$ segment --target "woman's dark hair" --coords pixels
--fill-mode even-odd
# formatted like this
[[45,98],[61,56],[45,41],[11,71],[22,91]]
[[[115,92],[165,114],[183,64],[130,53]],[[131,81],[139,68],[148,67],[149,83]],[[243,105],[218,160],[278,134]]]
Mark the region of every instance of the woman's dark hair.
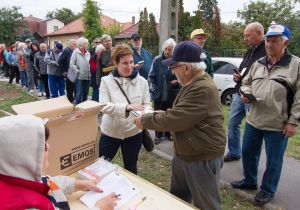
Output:
[[39,44],[34,42],[33,43],[32,42],[30,47],[32,51],[35,51],[32,46],[33,46],[33,45],[37,47],[38,50],[36,51],[40,51]]
[[49,129],[47,125],[44,125],[45,129],[45,141],[47,141],[50,135],[50,133]]
[[13,44],[10,46],[10,50],[11,52],[13,48],[16,48],[16,46],[17,45]]
[[115,46],[112,51],[112,60],[117,64],[119,63],[121,58],[128,55],[133,55],[133,50],[126,44],[121,44],[116,46]]

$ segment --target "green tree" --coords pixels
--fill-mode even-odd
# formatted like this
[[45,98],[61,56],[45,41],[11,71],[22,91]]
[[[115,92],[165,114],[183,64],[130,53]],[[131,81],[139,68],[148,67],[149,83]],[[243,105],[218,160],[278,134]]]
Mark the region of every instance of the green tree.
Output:
[[212,23],[213,19],[214,11],[214,9],[218,4],[217,0],[199,0],[198,9],[203,12],[203,17],[207,22]]
[[46,18],[55,18],[63,22],[65,23],[63,24],[67,24],[80,17],[81,15],[80,13],[76,14],[70,9],[68,8],[60,8],[62,9],[57,9],[49,12],[47,13]]
[[23,20],[23,15],[19,12],[20,8],[20,7],[13,6],[12,8],[8,8],[6,7],[0,8],[0,24],[1,28],[0,33],[0,43],[4,43],[8,45],[10,45],[16,41],[16,38],[17,30],[24,25]]
[[159,36],[157,30],[157,25],[154,14],[152,13],[150,13],[149,16],[149,37],[150,37],[148,45],[149,47],[149,49],[153,55],[158,55],[159,51],[158,47],[159,45]]
[[278,23],[283,23],[292,18],[294,5],[292,0],[275,0],[275,2],[271,3],[265,2],[260,0],[255,2],[251,1],[251,3],[245,6],[243,10],[238,10],[237,15],[238,13],[238,17],[245,21],[246,24],[256,21],[260,22],[264,27],[266,30],[270,25],[272,21],[274,21]]
[[121,32],[122,28],[120,24],[118,23],[113,23],[115,24],[108,26],[110,27],[103,28],[103,33],[108,34],[112,37],[113,40],[112,40],[114,43],[114,37]]
[[191,31],[198,28],[202,28],[203,26],[203,15],[202,11],[198,10],[193,12],[195,15],[191,17],[192,26],[192,30],[189,31]]
[[143,11],[140,12],[140,18],[138,26],[138,33],[142,36],[143,40],[147,42],[146,39],[149,37],[147,36],[149,32],[149,21],[147,8],[145,7]]
[[230,22],[226,24],[222,22],[221,26],[222,34],[220,42],[220,44],[217,48],[218,56],[233,57],[242,57],[247,48],[243,41],[243,32],[245,27],[242,23],[238,22]]
[[219,9],[217,6],[215,6],[213,19],[212,26],[212,38],[213,40],[212,49],[211,53],[212,51],[213,56],[217,56],[217,49],[220,44],[222,34],[221,25],[221,19]]
[[187,39],[192,30],[192,22],[191,18],[192,18],[189,12],[186,12],[184,11],[183,0],[179,0],[178,13],[178,40],[181,41]]
[[17,36],[17,40],[24,42],[25,42],[26,39],[31,39],[32,41],[36,41],[34,36],[33,36],[31,32],[28,28],[24,28],[23,33]]
[[143,47],[149,50],[150,50],[153,55],[157,55],[158,53],[159,40],[159,36],[157,32],[157,25],[154,14],[152,13],[148,14],[147,8],[143,8],[145,9],[140,13],[140,18],[138,26],[138,32],[142,38],[143,40]]
[[100,19],[101,11],[99,6],[97,2],[93,0],[86,0],[84,4],[83,5],[83,9],[82,14],[83,12],[84,31],[84,36],[88,39],[90,44],[91,44],[94,39],[102,34],[102,29]]

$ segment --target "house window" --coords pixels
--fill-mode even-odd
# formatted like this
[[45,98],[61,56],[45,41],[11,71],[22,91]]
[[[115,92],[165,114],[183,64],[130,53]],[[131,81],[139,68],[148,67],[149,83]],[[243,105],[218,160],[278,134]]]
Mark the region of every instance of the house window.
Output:
[[53,26],[54,32],[58,30],[58,26]]

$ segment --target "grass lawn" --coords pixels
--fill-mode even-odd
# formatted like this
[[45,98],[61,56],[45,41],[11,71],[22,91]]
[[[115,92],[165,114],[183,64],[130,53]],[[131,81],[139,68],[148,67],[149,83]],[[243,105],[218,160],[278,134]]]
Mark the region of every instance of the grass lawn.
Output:
[[[138,165],[138,175],[142,177],[152,183],[168,191],[170,186],[171,168],[170,161],[161,158],[152,153],[149,153],[144,150],[142,150],[140,154]],[[36,98],[25,93],[21,89],[14,86],[15,85],[10,85],[4,82],[0,82],[0,109],[10,113],[14,113],[12,109],[11,110],[11,105],[19,104],[37,100]],[[222,209],[225,210],[239,209],[240,210],[258,210],[263,208],[258,208],[254,206],[248,201],[242,197],[238,195],[231,189],[223,186],[221,190],[222,194]],[[290,156],[300,160],[300,131],[298,131],[297,135],[289,140],[290,141],[288,147],[286,154]],[[224,126],[227,131],[228,116],[229,112],[229,107],[225,106],[223,108],[225,119]],[[113,161],[118,164],[122,166],[121,159],[121,155],[122,154],[118,153]],[[0,113],[0,117],[6,116],[1,111]],[[244,124],[243,122],[242,128],[244,128]]]
[[[143,178],[165,190],[169,191],[171,172],[171,165],[170,161],[161,158],[153,153],[146,152],[143,148],[139,156],[138,167],[138,175]],[[259,210],[264,208],[259,208],[255,207],[252,203],[238,195],[231,189],[227,187],[222,187],[221,191],[222,199],[222,210],[230,210],[234,209],[243,210]],[[123,166],[120,152],[118,152],[113,161],[115,163],[121,166]]]

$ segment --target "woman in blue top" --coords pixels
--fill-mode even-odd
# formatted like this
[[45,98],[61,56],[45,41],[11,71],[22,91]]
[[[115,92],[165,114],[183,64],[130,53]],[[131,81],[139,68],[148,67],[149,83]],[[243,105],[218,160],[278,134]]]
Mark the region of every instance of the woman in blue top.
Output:
[[16,47],[13,43],[10,48],[12,50],[8,53],[7,58],[7,63],[9,64],[10,68],[9,79],[9,83],[12,83],[13,79],[16,78],[16,83],[19,84],[20,75],[18,67],[17,54]]

